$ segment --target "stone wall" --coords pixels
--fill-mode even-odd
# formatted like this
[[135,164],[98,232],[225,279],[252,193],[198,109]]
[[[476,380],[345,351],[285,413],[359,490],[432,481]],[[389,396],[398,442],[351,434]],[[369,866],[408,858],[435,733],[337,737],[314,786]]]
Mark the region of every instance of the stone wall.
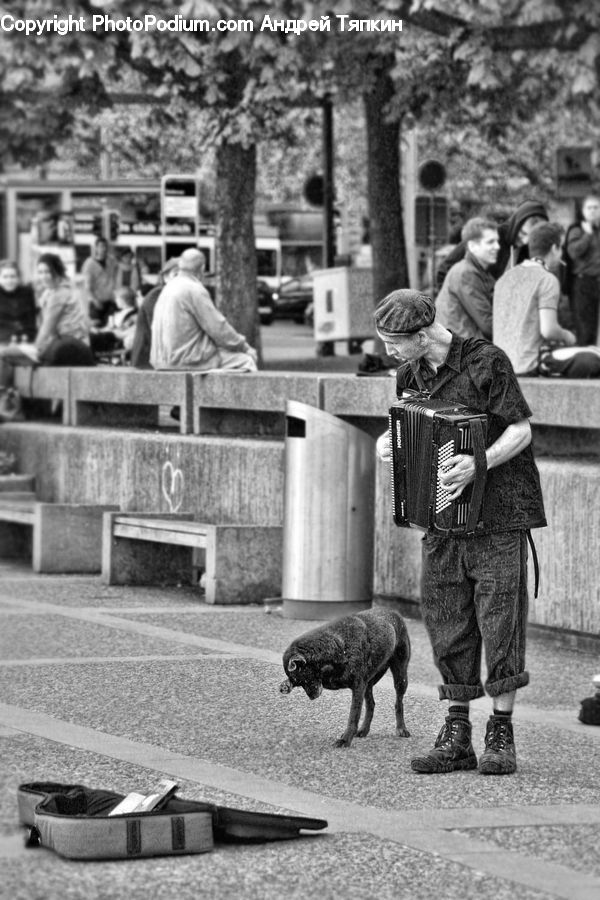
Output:
[[[125,511],[189,512],[208,522],[272,525],[283,525],[284,440],[255,437],[218,437],[178,434],[173,432],[77,427],[28,423],[1,426],[0,447],[17,452],[21,471],[36,474],[38,498],[49,501],[117,504]],[[533,533],[541,563],[541,585],[538,599],[531,598],[531,621],[536,624],[598,635],[600,625],[600,385],[593,382],[561,382],[539,379],[522,379],[524,393],[533,409],[534,437],[549,526]],[[396,528],[391,518],[391,495],[388,466],[380,464],[376,471],[374,594],[378,596],[418,603],[420,570],[420,532]],[[386,430],[385,412],[394,394],[393,379],[317,375],[325,410],[364,427],[374,436]]]

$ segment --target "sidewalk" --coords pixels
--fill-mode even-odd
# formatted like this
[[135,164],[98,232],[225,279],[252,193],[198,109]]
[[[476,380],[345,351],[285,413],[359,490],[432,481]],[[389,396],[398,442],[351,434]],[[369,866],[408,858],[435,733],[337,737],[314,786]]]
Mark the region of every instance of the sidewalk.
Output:
[[[313,703],[299,690],[286,697],[277,690],[283,676],[281,654],[292,638],[317,623],[285,620],[258,607],[215,608],[204,605],[192,588],[126,588],[102,585],[98,577],[33,575],[28,565],[0,563],[0,631],[1,663],[0,741],[3,779],[0,843],[3,876],[0,895],[11,900],[210,898],[270,900],[318,895],[320,900],[344,898],[479,900],[591,900],[600,896],[600,778],[600,728],[582,726],[577,719],[580,699],[591,694],[591,677],[600,670],[599,656],[530,638],[530,686],[520,693],[515,725],[519,770],[507,778],[485,778],[476,772],[420,777],[410,771],[410,757],[430,746],[443,720],[430,648],[421,622],[407,620],[413,648],[405,706],[409,740],[394,737],[393,688],[388,675],[375,689],[376,708],[371,735],[343,751],[331,746],[347,720],[350,692],[326,692]],[[90,863],[66,861],[46,849],[25,849],[16,816],[16,788],[23,781],[52,780],[120,791],[143,790],[160,775],[177,779],[181,796],[259,811],[291,812],[328,819],[327,832],[291,841],[258,845],[218,845],[207,855]],[[489,705],[481,700],[473,706],[474,744],[480,753]]]

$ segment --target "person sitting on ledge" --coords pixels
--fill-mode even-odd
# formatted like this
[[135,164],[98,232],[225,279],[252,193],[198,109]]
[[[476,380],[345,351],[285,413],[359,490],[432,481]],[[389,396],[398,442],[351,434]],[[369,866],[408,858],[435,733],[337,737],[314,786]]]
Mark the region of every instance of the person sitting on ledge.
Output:
[[556,269],[560,260],[562,231],[557,224],[542,222],[532,229],[529,236],[530,258],[504,273],[495,285],[493,303],[493,342],[507,354],[518,376],[558,376],[566,378],[600,378],[600,348],[596,346],[580,347],[576,346],[576,335],[559,325],[557,311],[560,298],[560,282],[550,269]]
[[241,372],[255,372],[257,368],[257,353],[216,308],[201,280],[205,265],[204,253],[194,248],[188,248],[178,260],[178,272],[164,287],[156,304],[152,322],[152,335],[150,361],[153,368],[160,370],[176,369],[215,370],[229,370]]
[[89,333],[89,323],[81,302],[67,277],[63,261],[57,254],[45,253],[39,257],[37,265],[37,278],[43,292],[40,298],[40,324],[34,342],[12,343],[0,350],[0,386],[10,386],[13,381],[13,366],[20,365],[71,366],[94,366],[95,362],[90,346]]

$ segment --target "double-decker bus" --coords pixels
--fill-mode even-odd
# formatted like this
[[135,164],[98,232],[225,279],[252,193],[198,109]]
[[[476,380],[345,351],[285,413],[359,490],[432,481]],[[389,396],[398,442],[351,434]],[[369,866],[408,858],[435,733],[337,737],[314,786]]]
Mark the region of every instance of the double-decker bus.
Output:
[[[194,245],[205,252],[208,271],[215,271],[215,231],[213,222],[203,221],[197,212],[194,220],[165,220],[161,181],[156,179],[97,180],[39,179],[12,175],[0,178],[0,257],[16,259],[25,280],[32,279],[37,256],[46,249],[56,252],[64,259],[70,275],[77,275],[98,234],[103,234],[117,248],[131,247],[147,283],[153,284],[165,261]],[[255,228],[258,275],[275,288],[283,278],[281,244],[276,227],[269,224],[264,217],[256,217]]]

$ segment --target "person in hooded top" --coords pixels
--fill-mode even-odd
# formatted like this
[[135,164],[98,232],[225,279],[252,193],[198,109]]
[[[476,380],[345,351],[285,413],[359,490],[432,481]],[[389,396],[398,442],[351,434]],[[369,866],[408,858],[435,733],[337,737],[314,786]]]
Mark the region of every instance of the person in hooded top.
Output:
[[[489,273],[497,280],[506,269],[516,265],[529,258],[528,245],[528,239],[531,229],[537,224],[543,221],[548,221],[548,214],[543,204],[535,200],[526,200],[520,204],[512,215],[504,222],[498,226],[498,236],[500,247],[496,261],[489,269]],[[463,240],[453,249],[439,265],[436,272],[436,288],[440,289],[448,272],[453,265],[463,259],[467,251],[467,242]]]

